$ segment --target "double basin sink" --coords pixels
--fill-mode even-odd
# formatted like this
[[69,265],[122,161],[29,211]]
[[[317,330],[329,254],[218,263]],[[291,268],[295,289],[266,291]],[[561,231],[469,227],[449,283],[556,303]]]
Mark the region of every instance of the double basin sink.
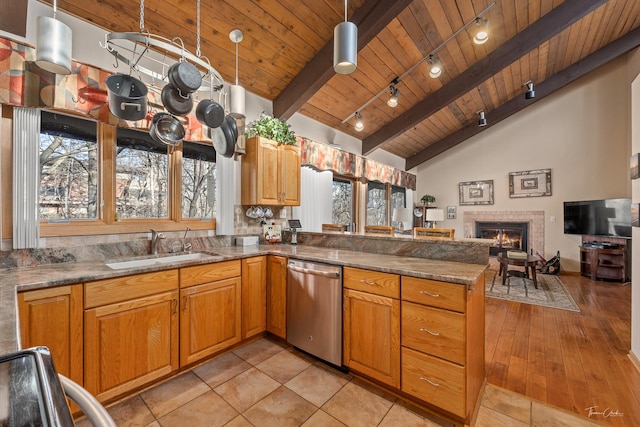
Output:
[[149,266],[159,264],[165,264],[204,259],[211,259],[212,261],[220,257],[220,255],[212,252],[193,252],[195,253],[172,254],[157,256],[152,257],[154,258],[147,258],[127,260],[118,261],[116,260],[105,262],[105,265],[110,268],[115,270]]

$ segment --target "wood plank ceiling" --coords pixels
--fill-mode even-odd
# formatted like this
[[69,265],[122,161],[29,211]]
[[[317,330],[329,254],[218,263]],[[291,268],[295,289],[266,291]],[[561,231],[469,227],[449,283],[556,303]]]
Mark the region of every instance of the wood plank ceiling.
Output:
[[[483,17],[489,20],[490,40],[481,46],[473,43],[473,24],[436,51],[444,69],[440,78],[430,78],[427,62],[423,62],[399,82],[400,102],[397,108],[387,107],[388,93],[384,93],[360,111],[366,128],[358,133],[353,128],[355,111],[386,89],[392,81],[425,58],[456,32],[495,1],[487,0],[349,0],[347,17],[359,26],[358,67],[352,75],[336,75],[332,71],[333,27],[344,19],[344,2],[340,0],[201,0],[201,50],[226,81],[235,82],[235,44],[229,40],[229,32],[237,27],[245,33],[239,48],[239,82],[249,91],[274,102],[274,114],[285,119],[297,112],[363,140],[363,155],[380,148],[406,159],[408,170],[485,129],[477,127],[478,111],[485,111],[489,127],[608,61],[640,45],[640,0],[499,0]],[[196,0],[144,0],[145,30],[169,38],[180,36],[191,53],[196,51]],[[57,0],[57,8],[113,32],[138,31],[140,24],[140,2],[136,0],[116,0],[93,2],[82,0]],[[530,80],[534,82],[536,98],[525,102],[523,84]]]

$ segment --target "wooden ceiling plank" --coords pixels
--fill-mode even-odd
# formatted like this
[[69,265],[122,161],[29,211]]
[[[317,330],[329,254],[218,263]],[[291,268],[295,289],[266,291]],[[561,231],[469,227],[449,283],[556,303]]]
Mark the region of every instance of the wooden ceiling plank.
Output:
[[[301,106],[331,78],[335,73],[332,67],[333,45],[333,37],[325,45],[305,66],[293,79],[273,102],[273,111],[275,116],[286,120],[294,114]],[[411,0],[396,0],[390,5],[387,1],[367,0],[363,5],[353,16],[352,20],[358,27],[358,49],[361,50],[365,46],[393,19],[407,6],[411,3]]]
[[549,45],[549,41],[541,44],[538,48],[539,53],[538,56],[539,59],[538,64],[538,71],[537,73],[538,77],[536,83],[539,81],[543,81],[547,77],[548,73],[548,67]]
[[536,86],[536,98],[532,100],[525,100],[524,96],[518,96],[494,110],[491,118],[486,127],[480,128],[474,123],[469,125],[433,144],[420,153],[407,159],[406,166],[408,170],[428,160],[486,129],[494,125],[571,83],[608,62],[640,46],[640,27],[630,32],[592,54],[542,82]]
[[445,86],[417,104],[395,119],[384,126],[380,130],[364,139],[362,151],[364,155],[369,154],[384,142],[391,139],[451,102],[465,92],[484,81],[491,76],[563,29],[569,26],[602,4],[605,0],[567,0],[550,13],[544,16],[459,75]]

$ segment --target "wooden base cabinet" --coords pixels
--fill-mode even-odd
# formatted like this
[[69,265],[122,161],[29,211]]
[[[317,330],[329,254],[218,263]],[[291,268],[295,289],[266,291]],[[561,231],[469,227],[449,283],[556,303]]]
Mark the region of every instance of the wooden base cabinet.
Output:
[[267,260],[267,331],[283,339],[286,339],[286,296],[287,292],[286,288],[287,280],[287,258],[282,256],[268,255]]
[[242,260],[242,291],[241,295],[242,307],[242,339],[250,337],[261,333],[266,330],[266,301],[267,297],[266,280],[266,274],[267,268],[266,256],[248,258]]
[[398,275],[345,267],[343,277],[343,305],[343,363],[351,369],[395,388],[400,388],[400,299],[400,281]]

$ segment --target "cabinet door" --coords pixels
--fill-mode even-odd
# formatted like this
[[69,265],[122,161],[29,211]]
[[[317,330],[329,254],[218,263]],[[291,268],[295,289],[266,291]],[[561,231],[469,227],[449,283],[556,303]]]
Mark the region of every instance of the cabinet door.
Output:
[[266,331],[266,256],[242,259],[242,293],[241,297],[242,303],[242,339],[246,338]]
[[300,177],[301,171],[300,150],[297,146],[284,145],[280,146],[281,154],[281,160],[280,175],[281,181],[280,190],[281,188],[280,202],[282,205],[293,206],[300,206]]
[[267,258],[267,331],[283,339],[286,339],[286,293],[287,265],[287,258],[270,254]]
[[82,332],[83,328],[83,291],[81,283],[72,285],[56,287],[18,293],[20,329],[22,347],[46,346],[50,350],[57,372],[71,379],[82,386],[83,382],[83,362],[82,358],[83,346]]
[[177,290],[86,310],[85,311],[85,388],[101,401],[107,400],[169,374],[178,368],[178,341]]
[[258,152],[258,174],[256,184],[258,188],[257,195],[258,200],[254,203],[263,204],[277,205],[281,204],[279,200],[280,193],[279,182],[280,182],[278,165],[279,161],[279,152],[277,144],[273,141],[260,138]]
[[396,388],[400,388],[400,301],[396,299],[345,289],[344,294],[344,338],[344,357],[345,365],[356,371]]
[[190,287],[180,291],[181,302],[180,323],[180,367],[185,366],[217,352],[223,350],[240,341],[241,333],[241,279],[237,277]]

